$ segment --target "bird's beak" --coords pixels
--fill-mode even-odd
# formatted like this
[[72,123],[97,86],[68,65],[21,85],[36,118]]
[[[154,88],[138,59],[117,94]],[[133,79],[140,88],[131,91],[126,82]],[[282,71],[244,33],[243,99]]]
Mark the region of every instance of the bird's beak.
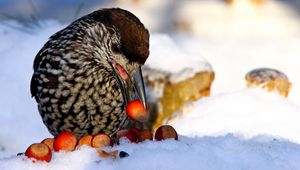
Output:
[[146,109],[146,99],[145,86],[143,78],[142,71],[140,65],[137,69],[137,70],[132,78],[129,76],[125,69],[119,65],[115,64],[114,64],[113,68],[114,68],[115,77],[116,77],[121,89],[126,105],[127,105],[127,103],[138,98],[143,104]]
[[133,78],[133,83],[136,91],[139,97],[139,98],[143,104],[146,109],[147,106],[146,100],[145,85],[144,83],[142,71],[140,66],[139,66]]

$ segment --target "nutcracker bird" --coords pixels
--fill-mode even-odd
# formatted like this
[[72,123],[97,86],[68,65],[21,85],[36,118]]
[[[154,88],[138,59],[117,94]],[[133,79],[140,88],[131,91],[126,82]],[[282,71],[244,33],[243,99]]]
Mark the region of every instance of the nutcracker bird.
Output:
[[126,104],[133,99],[140,99],[146,107],[146,100],[144,84],[142,76],[141,67],[145,62],[149,54],[149,32],[136,16],[125,10],[117,8],[111,8],[109,9],[102,9],[91,13],[75,21],[65,28],[52,36],[49,39],[36,56],[33,64],[34,72],[31,81],[31,93],[35,98],[38,105],[38,109],[44,123],[47,127],[50,133],[55,136],[64,131],[70,131],[75,133],[78,138],[87,134],[105,133],[112,136],[126,125],[127,119],[125,111]]

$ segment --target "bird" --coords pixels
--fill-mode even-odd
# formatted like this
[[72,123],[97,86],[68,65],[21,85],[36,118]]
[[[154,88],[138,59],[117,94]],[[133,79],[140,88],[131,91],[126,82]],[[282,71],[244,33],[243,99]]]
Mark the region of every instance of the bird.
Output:
[[31,80],[30,87],[31,95],[36,99],[38,111],[49,132],[55,137],[62,132],[67,131],[73,132],[78,138],[88,134],[104,133],[110,136],[113,136],[128,124],[128,119],[125,111],[127,103],[135,99],[140,99],[146,108],[146,101],[145,86],[141,68],[146,61],[149,55],[149,31],[139,19],[133,14],[125,9],[117,8],[103,8],[86,15],[74,21],[63,29],[52,35],[36,55],[33,64],[33,74]]

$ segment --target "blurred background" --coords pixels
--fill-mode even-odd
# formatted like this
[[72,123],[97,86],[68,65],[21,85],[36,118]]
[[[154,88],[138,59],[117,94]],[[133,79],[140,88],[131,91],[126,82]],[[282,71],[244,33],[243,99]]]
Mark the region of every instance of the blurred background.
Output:
[[43,20],[50,19],[57,20],[63,24],[68,23],[79,17],[97,9],[105,7],[121,7],[129,10],[138,16],[152,32],[168,32],[166,33],[180,32],[189,33],[193,35],[221,37],[256,37],[281,37],[294,36],[299,33],[300,0],[85,0],[25,0],[0,0],[0,21],[11,20],[15,20],[28,27],[38,27],[43,24]]

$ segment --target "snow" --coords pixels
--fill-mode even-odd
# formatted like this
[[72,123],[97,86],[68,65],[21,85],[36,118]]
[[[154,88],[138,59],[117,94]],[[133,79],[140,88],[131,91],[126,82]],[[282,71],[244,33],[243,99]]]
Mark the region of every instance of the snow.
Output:
[[248,139],[261,135],[273,136],[277,138],[283,138],[300,144],[300,128],[299,124],[300,114],[300,107],[294,104],[282,96],[276,93],[271,93],[261,89],[255,89],[249,88],[227,94],[213,96],[194,103],[194,110],[173,124],[174,128],[179,132],[177,133],[188,136],[215,136],[224,135],[228,133],[233,133]]
[[271,169],[275,170],[284,169],[299,169],[300,152],[300,146],[286,141],[282,141],[264,137],[259,137],[249,140],[245,140],[229,135],[218,137],[212,137],[194,138],[180,137],[180,141],[170,140],[159,142],[152,142],[148,141],[138,144],[123,143],[117,147],[111,148],[107,148],[107,150],[117,149],[126,151],[130,156],[126,158],[114,160],[102,158],[99,158],[95,150],[87,147],[70,153],[54,153],[51,163],[33,163],[24,156],[18,157],[13,157],[0,160],[0,169],[28,169],[32,170],[55,169],[72,169],[74,170],[87,169],[91,170],[96,169],[103,169],[112,170],[116,169],[133,170],[138,170],[143,169],[147,170],[170,169],[178,170],[183,169],[189,169],[193,170],[200,169],[216,170],[239,169],[255,169],[260,170]]
[[[298,121],[300,116],[300,79],[298,75],[300,71],[299,62],[300,51],[299,46],[300,40],[299,17],[286,6],[279,5],[278,1],[268,1],[268,6],[262,8],[259,13],[252,13],[258,9],[251,8],[246,11],[252,25],[259,24],[251,31],[244,27],[245,22],[239,16],[239,8],[228,16],[224,15],[228,10],[226,6],[218,1],[160,1],[155,1],[148,0],[145,5],[139,4],[140,8],[136,8],[131,4],[125,1],[119,2],[131,9],[138,11],[142,21],[145,20],[152,33],[150,43],[151,53],[146,65],[152,68],[174,73],[174,81],[179,81],[192,75],[194,71],[209,70],[213,69],[216,75],[211,91],[213,95],[190,104],[194,109],[173,124],[180,135],[179,141],[169,140],[160,142],[148,141],[138,144],[122,143],[106,150],[123,150],[130,154],[128,158],[113,160],[99,157],[94,149],[85,147],[70,153],[54,153],[51,163],[33,163],[23,156],[16,157],[16,153],[24,152],[29,145],[51,136],[44,126],[38,113],[36,103],[30,95],[29,85],[32,73],[32,66],[34,57],[50,35],[65,27],[53,21],[46,22],[42,29],[35,30],[32,34],[24,33],[6,25],[17,26],[14,22],[0,23],[0,109],[0,169],[76,169],[204,169],[208,170],[221,169],[300,169],[300,129]],[[272,93],[259,89],[246,88],[244,77],[249,71],[261,67],[275,68],[286,74],[293,86],[289,96],[285,98],[276,93]],[[168,18],[170,10],[168,6],[173,3],[177,8],[173,11],[179,19],[184,13],[189,18],[199,17],[194,24],[190,33],[174,33],[167,34],[157,33],[152,30],[168,30],[173,18]],[[218,22],[225,18],[235,16],[231,23],[222,27],[223,22]],[[240,32],[232,31],[230,26],[242,25]],[[257,21],[259,14],[265,17]],[[273,22],[263,22],[269,20]]]

